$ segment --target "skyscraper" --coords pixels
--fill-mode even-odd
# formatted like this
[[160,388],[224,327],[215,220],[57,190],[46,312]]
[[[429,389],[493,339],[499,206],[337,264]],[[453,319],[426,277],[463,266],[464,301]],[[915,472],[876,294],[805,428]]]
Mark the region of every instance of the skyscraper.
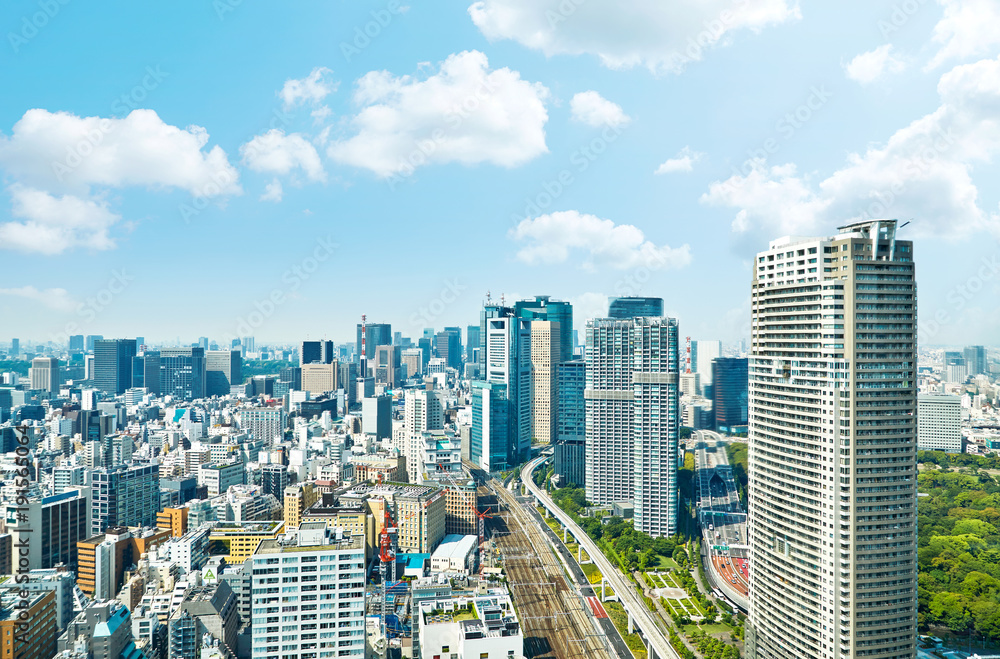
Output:
[[713,359],[712,365],[713,395],[713,410],[715,417],[715,427],[719,432],[732,433],[745,430],[748,418],[748,360],[737,358],[720,358]]
[[121,465],[111,468],[94,469],[91,473],[92,498],[91,533],[95,535],[102,534],[108,527],[131,526],[155,526],[157,513],[160,508],[159,473],[159,465]]
[[165,396],[169,395],[179,399],[188,400],[204,398],[206,389],[206,368],[205,351],[200,347],[188,347],[184,348],[165,348],[160,350],[160,378],[161,394]]
[[16,356],[20,354],[20,342],[18,338],[12,338],[11,343],[11,355]]
[[32,360],[30,371],[31,389],[43,390],[53,395],[58,395],[61,384],[61,379],[58,358],[37,357]]
[[973,377],[980,374],[984,374],[988,373],[986,351],[984,346],[969,346],[964,349],[964,357],[968,372],[968,375]]
[[928,450],[962,453],[961,412],[961,397],[953,395],[921,394],[918,397],[918,409],[917,422],[918,434],[917,443],[918,450]]
[[532,300],[523,300],[515,302],[514,311],[515,316],[523,319],[549,321],[559,323],[559,351],[556,363],[573,359],[573,314],[572,305],[568,302],[552,299],[548,296],[537,296]]
[[749,538],[753,560],[746,648],[751,659],[874,658],[912,659],[915,655],[917,598],[916,479],[916,305],[912,243],[896,239],[896,220],[871,220],[842,227],[836,236],[811,238],[786,237],[775,240],[755,258],[752,282],[749,372]]
[[477,325],[468,325],[466,331],[466,363],[473,364],[477,363],[478,351],[480,347],[480,327]]
[[96,342],[103,339],[103,335],[86,335],[85,340],[85,350],[88,352],[93,352],[96,347]]
[[530,356],[532,368],[531,378],[532,388],[532,436],[535,441],[547,444],[554,440],[557,415],[556,404],[556,367],[560,361],[561,349],[560,339],[561,327],[559,322],[543,320],[532,320],[530,326]]
[[133,357],[133,364],[132,387],[145,387],[149,393],[159,395],[160,393],[160,351],[145,351]]
[[663,302],[662,298],[629,296],[610,298],[608,317],[615,319],[627,319],[635,317],[663,317]]
[[334,346],[333,341],[327,340],[309,340],[301,342],[300,357],[300,365],[315,363],[320,363],[329,364],[335,362]]
[[[480,466],[489,471],[508,468],[521,462],[529,454],[531,442],[531,390],[530,321],[507,315],[486,320],[486,346],[484,368],[479,372],[482,380],[473,382],[473,422],[471,432],[470,452],[477,451],[473,460],[481,459]],[[507,307],[504,313],[513,313]]]
[[84,352],[84,335],[71,335],[69,338],[69,350],[71,353],[76,352]]
[[242,384],[242,356],[239,350],[212,350],[205,353],[206,386],[205,396],[225,396],[229,394],[232,386]]
[[717,340],[700,340],[692,342],[692,353],[691,357],[693,370],[699,374],[700,385],[703,390],[703,395],[712,399],[712,391],[706,388],[713,386],[712,363],[714,359],[721,357],[721,341]]
[[559,476],[560,485],[570,484],[579,487],[585,487],[586,432],[586,409],[584,396],[586,377],[585,363],[583,359],[576,359],[556,365],[556,432],[554,452],[554,474]]
[[[392,333],[390,324],[370,323],[366,323],[366,329],[365,348],[366,354],[365,356],[371,366],[374,359],[376,348],[381,345],[392,345]],[[357,324],[357,339],[356,348],[359,358],[362,344],[361,329],[361,324]]]
[[626,500],[634,501],[635,529],[657,536],[670,535],[677,531],[677,480],[679,423],[678,392],[679,361],[677,320],[658,317],[636,317],[628,319],[593,319],[588,321],[586,331],[586,471],[585,475],[587,499],[597,505]]
[[461,343],[461,330],[457,327],[447,327],[435,336],[435,347],[438,356],[444,359],[447,367],[461,371],[462,362]]
[[96,388],[112,395],[122,394],[132,386],[132,359],[137,353],[136,343],[134,339],[99,339],[94,342],[94,384]]

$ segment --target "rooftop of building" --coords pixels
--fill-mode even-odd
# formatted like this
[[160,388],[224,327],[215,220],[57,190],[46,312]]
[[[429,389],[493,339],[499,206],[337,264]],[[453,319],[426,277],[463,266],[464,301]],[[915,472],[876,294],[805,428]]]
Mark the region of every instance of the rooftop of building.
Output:
[[299,545],[295,534],[288,534],[280,538],[263,540],[256,551],[257,556],[263,554],[282,553],[311,552],[329,550],[349,551],[354,550],[363,550],[365,546],[365,538],[361,536],[347,536],[340,540],[327,537],[324,544],[309,544]]
[[284,524],[284,520],[277,520],[275,521],[239,522],[220,522],[211,528],[211,535],[246,535],[250,534],[273,535],[281,530]]

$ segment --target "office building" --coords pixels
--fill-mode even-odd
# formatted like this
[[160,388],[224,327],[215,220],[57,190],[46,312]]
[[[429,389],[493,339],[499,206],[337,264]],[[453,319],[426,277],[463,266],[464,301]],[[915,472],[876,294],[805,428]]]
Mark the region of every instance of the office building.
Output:
[[103,533],[110,527],[133,526],[156,526],[156,512],[160,510],[159,475],[159,465],[121,465],[116,467],[94,469],[91,473],[91,534],[96,535]]
[[480,337],[480,327],[477,325],[469,325],[466,329],[466,362],[470,364],[477,364],[478,350],[481,344]]
[[285,531],[285,522],[281,520],[271,521],[245,522],[241,523],[221,522],[212,526],[209,538],[210,555],[221,555],[227,564],[232,565],[242,563],[256,552],[260,544],[266,540],[279,538]]
[[425,432],[442,429],[444,425],[444,410],[440,394],[432,390],[407,390],[404,395],[404,431],[405,435],[403,453],[406,458],[408,477],[410,483],[419,483],[420,471],[421,466],[419,457],[421,441]]
[[462,362],[461,339],[461,330],[457,327],[446,327],[442,331],[435,335],[435,351],[437,356],[443,360],[447,368],[452,368],[461,372]]
[[323,393],[335,391],[339,388],[338,378],[339,362],[325,363],[307,363],[301,367],[301,382],[300,389],[317,395]]
[[284,495],[285,488],[289,486],[289,475],[287,467],[281,464],[263,464],[261,467],[261,482],[262,494],[267,495],[271,495],[280,500]]
[[49,568],[47,569],[32,569],[27,575],[29,579],[17,585],[25,591],[41,593],[50,592],[54,593],[57,634],[63,631],[68,627],[74,616],[74,600],[75,576],[74,572],[63,568]]
[[387,384],[391,389],[401,384],[400,358],[402,349],[398,346],[386,345],[376,347],[374,364],[372,365],[374,377],[377,384]]
[[556,365],[556,386],[557,398],[556,431],[554,453],[554,477],[558,477],[559,486],[570,485],[581,488],[585,486],[586,434],[586,408],[584,395],[586,379],[585,362],[582,358]]
[[[391,324],[371,323],[365,324],[365,357],[370,366],[374,359],[377,346],[384,345],[393,345]],[[361,324],[357,324],[357,337],[356,348],[359,358],[362,344],[361,328]]]
[[[482,380],[472,382],[473,414],[470,448],[471,459],[487,471],[497,471],[507,469],[520,463],[528,456],[531,444],[531,321],[514,317],[512,309],[486,306],[484,312],[486,355],[480,375]],[[497,312],[508,315],[496,316]]]
[[392,436],[392,397],[387,395],[367,397],[362,400],[362,432],[372,435],[377,439],[386,439]]
[[586,332],[586,388],[584,393],[586,414],[586,489],[588,502],[604,504],[630,500],[634,502],[634,525],[636,529],[654,536],[672,535],[677,532],[678,496],[677,482],[679,425],[679,382],[678,324],[676,320],[659,317],[637,317],[629,319],[595,319],[588,321]]
[[246,471],[242,460],[230,463],[201,465],[198,471],[198,485],[207,488],[207,495],[211,497],[219,496],[227,491],[231,486],[244,483]]
[[226,396],[230,394],[232,386],[242,384],[242,353],[237,350],[210,350],[205,353],[206,385],[205,396]]
[[61,384],[61,376],[58,358],[36,357],[32,361],[29,371],[29,376],[31,383],[31,389],[44,391],[51,395],[58,395]]
[[532,300],[523,300],[515,302],[514,309],[514,315],[519,318],[534,321],[545,321],[558,323],[558,328],[551,328],[558,333],[558,343],[559,349],[557,362],[567,361],[573,358],[573,313],[572,306],[569,302],[554,300],[547,296],[537,296]]
[[[449,593],[444,596],[419,600],[415,613],[418,643],[422,657],[449,657],[453,654],[461,658],[499,659],[524,656],[524,634],[516,611],[507,590],[496,589],[476,596],[454,596]],[[460,617],[460,612],[467,614]]]
[[301,343],[300,354],[300,365],[317,363],[322,364],[330,364],[336,361],[333,341],[327,340],[306,340]]
[[132,387],[132,361],[137,352],[135,339],[113,339],[109,340],[99,339],[94,342],[94,369],[93,380],[95,388],[113,395],[123,394],[125,390]]
[[962,453],[961,412],[961,397],[953,395],[919,394],[917,404],[917,450],[929,450],[956,453]]
[[755,258],[752,281],[749,377],[749,529],[751,556],[749,616],[746,629],[747,653],[753,659],[913,658],[916,654],[917,628],[916,443],[916,301],[912,242],[898,239],[895,220],[871,220],[842,227],[837,235],[826,237],[786,237],[775,240]]
[[[57,652],[57,633],[55,592],[51,591],[28,592],[28,598],[22,598],[18,587],[13,586],[0,590],[0,639],[4,639],[0,647],[0,659],[51,659]],[[140,659],[132,655],[122,654],[122,659]]]
[[[204,655],[206,634],[234,650],[237,646],[237,635],[240,625],[237,597],[227,582],[223,580],[215,583],[198,586],[189,586],[184,592],[182,602],[171,612],[168,623],[168,641],[171,659],[175,656],[196,659]],[[202,655],[196,652],[201,645]]]
[[179,538],[185,535],[188,529],[188,513],[189,511],[187,507],[166,507],[156,515],[156,526],[161,529],[170,531],[171,537]]
[[286,530],[298,528],[302,520],[303,512],[315,504],[318,498],[318,491],[312,481],[288,486],[283,490],[283,506],[285,526]]
[[240,427],[249,432],[253,439],[263,441],[267,447],[276,439],[279,441],[283,438],[285,429],[287,425],[287,419],[285,411],[280,407],[265,407],[263,408],[244,408],[240,409],[241,420]]
[[636,317],[662,317],[664,313],[663,298],[627,296],[610,298],[608,317],[614,319],[628,319]]
[[132,388],[145,388],[148,393],[156,395],[160,395],[160,355],[159,351],[144,351],[132,358]]
[[985,346],[969,346],[964,349],[963,355],[967,369],[968,375],[973,377],[980,374],[988,374],[989,372]]
[[560,361],[561,351],[561,328],[559,322],[543,320],[532,320],[530,327],[530,356],[532,368],[531,376],[532,390],[532,436],[534,441],[545,444],[552,443],[555,437],[556,415],[556,367]]
[[200,347],[188,347],[186,348],[165,348],[160,350],[160,383],[161,395],[168,396],[183,400],[192,400],[205,397],[206,385],[206,366],[205,351]]
[[[322,522],[304,523],[297,532],[284,541],[268,540],[262,542],[252,561],[252,659],[272,659],[278,656],[308,656],[365,657],[365,545],[363,537],[351,536],[341,539]],[[313,632],[318,626],[326,632]]]
[[744,358],[715,358],[712,363],[713,399],[713,408],[715,415],[715,429],[721,433],[741,433],[746,430],[748,415],[748,360]]
[[63,564],[70,570],[76,571],[78,558],[77,543],[91,536],[90,517],[91,513],[90,490],[84,487],[45,497],[30,496],[20,504],[11,503],[4,506],[7,530],[11,535],[13,546],[18,547],[16,563],[3,566],[13,574],[19,569],[48,569]]
[[135,644],[132,634],[131,614],[129,608],[117,600],[96,601],[78,614],[59,638],[58,647],[59,651],[71,651],[80,646],[86,648],[87,656],[92,659],[143,659],[145,655]]
[[10,354],[13,356],[18,356],[20,353],[20,342],[18,338],[11,338],[11,347]]
[[423,371],[423,366],[422,351],[418,348],[410,348],[402,350],[401,355],[401,366],[405,372],[405,377],[409,378],[421,375]]
[[76,353],[84,351],[84,335],[70,335],[69,340],[68,349],[70,353]]
[[693,371],[698,373],[703,395],[708,398],[712,398],[714,393],[711,389],[713,384],[712,375],[712,362],[721,356],[721,341],[715,340],[692,341],[691,362]]

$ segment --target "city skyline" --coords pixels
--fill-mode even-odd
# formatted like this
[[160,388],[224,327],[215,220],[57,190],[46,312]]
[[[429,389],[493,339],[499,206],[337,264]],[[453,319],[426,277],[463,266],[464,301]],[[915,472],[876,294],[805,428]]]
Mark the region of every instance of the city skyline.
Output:
[[[615,294],[663,295],[666,315],[684,320],[688,332],[733,341],[748,334],[747,278],[752,255],[767,239],[786,234],[809,235],[864,215],[912,221],[902,232],[926,264],[919,276],[924,344],[999,343],[997,322],[999,193],[994,186],[998,141],[984,114],[996,95],[993,44],[951,0],[910,12],[858,3],[830,8],[773,0],[760,15],[718,20],[724,5],[673,9],[675,21],[642,2],[632,14],[616,15],[607,3],[587,2],[560,19],[561,38],[543,29],[537,43],[525,36],[546,6],[526,8],[513,0],[491,0],[465,7],[324,7],[305,13],[224,2],[195,12],[179,7],[77,10],[63,6],[39,28],[32,23],[36,4],[12,3],[2,9],[13,66],[4,67],[0,80],[19,93],[0,108],[0,236],[7,272],[0,286],[0,316],[19,319],[19,334],[41,337],[66,333],[126,334],[137,316],[159,318],[152,339],[234,333],[241,319],[281,298],[254,334],[264,341],[296,340],[304,318],[343,337],[361,314],[394,310],[394,325],[416,335],[423,326],[465,325],[489,290],[516,299],[542,289],[574,303],[584,319]],[[452,109],[485,104],[510,120],[500,129],[475,112],[438,113],[425,102],[434,84]],[[379,151],[364,140],[384,137],[367,117],[382,107],[406,126]],[[660,26],[661,39],[586,36],[593,25],[615,25],[621,34],[646,35],[643,24]],[[377,262],[393,254],[429,257],[404,277]],[[177,287],[203,291],[188,298],[185,315],[162,312]],[[264,57],[256,44],[269,39],[287,44]],[[132,146],[118,159],[107,150],[122,139]],[[59,66],[86,50],[88,66]],[[517,17],[507,26],[495,20],[505,6]],[[201,264],[190,271],[176,268],[176,256]],[[239,288],[216,288],[238,272]],[[467,138],[471,152],[452,142],[452,137]]]

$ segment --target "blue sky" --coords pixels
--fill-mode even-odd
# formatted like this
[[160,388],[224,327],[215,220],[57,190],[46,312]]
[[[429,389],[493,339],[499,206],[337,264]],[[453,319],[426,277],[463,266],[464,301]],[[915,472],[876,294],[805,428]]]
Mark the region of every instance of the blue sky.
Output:
[[426,326],[474,324],[486,292],[509,299],[544,293],[575,302],[578,323],[605,310],[606,296],[627,293],[662,296],[687,335],[733,341],[748,335],[749,257],[781,234],[824,234],[865,213],[913,220],[905,230],[916,241],[923,343],[1000,343],[997,154],[1000,150],[1000,47],[998,2],[978,0],[797,4],[792,0],[678,2],[587,0],[487,0],[478,3],[302,2],[99,3],[5,2],[0,12],[5,35],[0,54],[0,342],[12,336],[44,341],[75,333],[189,342],[202,335],[218,340],[250,330],[260,341],[351,340],[361,313],[414,337]]

